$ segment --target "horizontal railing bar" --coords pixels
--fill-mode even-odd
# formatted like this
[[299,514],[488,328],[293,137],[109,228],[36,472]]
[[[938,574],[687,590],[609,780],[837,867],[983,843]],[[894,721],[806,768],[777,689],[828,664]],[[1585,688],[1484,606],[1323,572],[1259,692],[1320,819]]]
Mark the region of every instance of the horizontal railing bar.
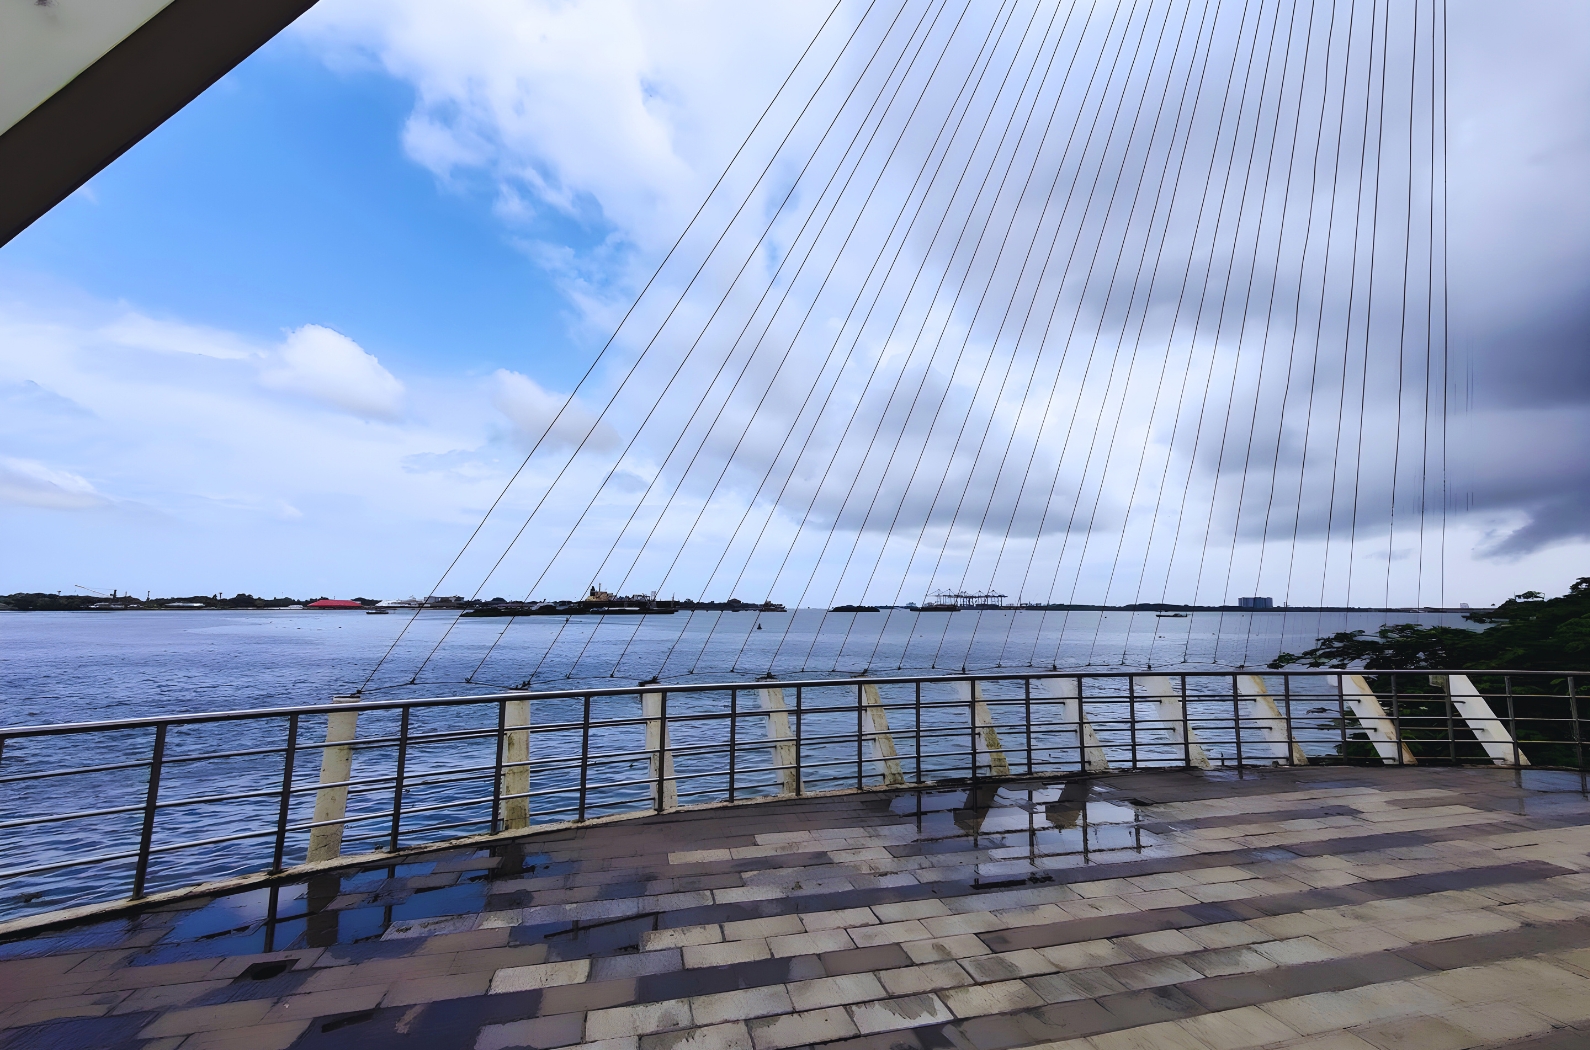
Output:
[[1590,671],[1555,671],[1444,669],[1347,669],[1308,669],[1281,671],[1135,672],[1062,672],[978,673],[936,677],[904,676],[645,686],[558,691],[512,691],[471,695],[376,701],[361,700],[332,704],[302,705],[42,726],[0,727],[0,737],[14,738],[127,729],[306,715],[461,706],[498,703],[509,700],[579,700],[589,696],[638,696],[646,693],[687,694],[771,688],[816,690],[864,685],[927,684],[954,684],[958,682],[1081,680],[1089,681],[1145,677],[1181,679],[1229,678],[1234,674],[1249,674],[1286,679],[1332,677],[1355,674],[1386,675],[1552,678],[1590,677]]

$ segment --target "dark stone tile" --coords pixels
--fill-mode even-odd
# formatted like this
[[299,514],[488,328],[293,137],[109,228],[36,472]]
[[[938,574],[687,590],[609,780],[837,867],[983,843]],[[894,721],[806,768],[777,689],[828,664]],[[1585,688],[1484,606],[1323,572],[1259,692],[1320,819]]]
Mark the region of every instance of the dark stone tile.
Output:
[[817,957],[826,973],[831,976],[884,970],[914,965],[910,957],[897,943],[824,953]]
[[1098,1003],[1119,1020],[1116,1027],[1127,1028],[1190,1017],[1205,1012],[1200,1003],[1173,985],[1118,993],[1099,999]]
[[633,978],[651,974],[676,971],[683,968],[681,952],[676,949],[595,958],[593,962],[589,980],[598,981],[625,978]]
[[1232,1009],[1290,997],[1339,990],[1413,977],[1430,972],[1428,968],[1392,952],[1379,952],[1366,955],[1277,968],[1254,974],[1239,974],[1187,982],[1175,987],[1209,1011]]
[[1567,922],[1526,926],[1513,930],[1411,946],[1394,952],[1400,957],[1427,968],[1444,970],[1548,952],[1570,950],[1590,946],[1590,924],[1581,919]]
[[1111,1030],[1119,1026],[1118,1018],[1096,1000],[1077,1000],[1034,1009],[1028,1013],[1044,1026],[1049,1040],[1076,1038]]
[[418,1006],[390,1007],[316,1020],[292,1046],[296,1050],[390,1050],[394,1047],[422,1047],[426,1050],[473,1050],[480,1029],[486,1026],[530,1019],[537,1015],[542,993],[538,990],[433,1002]]
[[157,1015],[153,1011],[91,1018],[66,1018],[18,1028],[0,1034],[0,1045],[9,1050],[129,1050],[142,1045],[135,1034],[154,1020]]
[[558,986],[542,990],[540,1013],[544,1015],[579,1013],[637,1002],[637,981],[633,978],[593,981],[584,983]]
[[1052,1038],[1047,1026],[1030,1014],[1017,1013],[972,1018],[943,1025],[946,1034],[957,1047],[978,1050],[1011,1050],[1016,1047],[1028,1046]]
[[792,959],[767,959],[729,965],[647,975],[637,979],[637,999],[641,1002],[656,1002],[727,991],[785,983],[791,980],[807,978],[792,976]]

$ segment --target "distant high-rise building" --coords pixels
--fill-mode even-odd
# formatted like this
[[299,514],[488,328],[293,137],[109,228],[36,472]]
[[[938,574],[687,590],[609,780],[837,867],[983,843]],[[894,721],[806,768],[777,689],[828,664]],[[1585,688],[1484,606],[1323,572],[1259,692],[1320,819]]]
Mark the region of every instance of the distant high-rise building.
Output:
[[1273,599],[1270,597],[1240,597],[1238,603],[1240,608],[1249,609],[1274,609]]

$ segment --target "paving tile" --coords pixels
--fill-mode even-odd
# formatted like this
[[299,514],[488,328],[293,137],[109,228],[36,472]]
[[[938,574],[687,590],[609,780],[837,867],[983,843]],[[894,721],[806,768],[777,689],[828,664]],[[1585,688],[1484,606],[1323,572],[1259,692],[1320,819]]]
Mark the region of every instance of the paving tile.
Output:
[[1015,980],[996,983],[944,989],[938,992],[939,998],[960,1018],[1016,1011],[1043,1006],[1046,1002],[1022,981]]
[[1281,1043],[1298,1038],[1298,1033],[1257,1007],[1245,1007],[1234,1010],[1202,1014],[1176,1022],[1183,1030],[1198,1038],[1214,1050],[1235,1050]]
[[587,1013],[585,1033],[588,1040],[595,1040],[638,1036],[690,1027],[692,1019],[688,1002],[683,1000],[674,1000],[666,1002],[641,1004],[595,1011]]
[[685,967],[692,969],[723,966],[738,963],[770,958],[772,954],[765,940],[745,940],[736,942],[685,946],[680,949]]
[[[95,1017],[108,1014],[131,993],[124,992],[101,992],[53,998],[39,999],[14,1006],[4,1014],[0,1027],[9,1028],[26,1026],[63,1018],[76,1017]],[[159,1009],[160,1005],[150,1005],[134,1010],[117,1010],[118,1014],[151,1009]]]
[[385,1006],[400,1006],[486,994],[492,979],[490,971],[471,974],[454,974],[394,982],[380,1003]]
[[989,947],[974,934],[960,935],[906,943],[901,946],[912,961],[920,964],[945,960],[968,958],[974,956],[991,954]]
[[810,933],[800,933],[769,938],[766,943],[767,949],[772,956],[781,958],[802,955],[810,955],[847,950],[858,946],[847,931],[840,928]]
[[263,1023],[280,1023],[314,1019],[331,1015],[369,1010],[380,1004],[388,992],[388,985],[378,985],[371,987],[358,987],[288,996],[276,1001],[263,1017]]
[[1172,958],[1160,958],[1133,962],[1109,967],[1106,973],[1126,988],[1133,989],[1157,987],[1199,980],[1204,976],[1181,960]]
[[1124,991],[1125,987],[1103,970],[1090,970],[1025,978],[1025,984],[1047,1003],[1058,1003],[1095,998]]
[[266,1000],[243,1002],[174,1010],[165,1012],[138,1033],[140,1037],[147,1039],[217,1030],[242,1028],[259,1023],[272,1008],[273,1002]]
[[796,1011],[809,1011],[837,1005],[887,998],[888,993],[873,973],[857,973],[788,984],[787,991]]
[[1096,1050],[1211,1050],[1210,1045],[1175,1022],[1162,1022],[1157,1024],[1130,1029],[1103,1033],[1093,1036],[1089,1041]]
[[490,982],[490,991],[494,993],[515,992],[584,982],[589,974],[591,965],[589,959],[506,968],[496,971]]
[[1366,1024],[1378,1020],[1419,1013],[1438,1014],[1453,1005],[1450,1001],[1410,982],[1397,982],[1314,994],[1259,1004],[1264,1011],[1298,1032],[1307,1035]]
[[584,1031],[584,1018],[578,1014],[521,1020],[482,1027],[473,1045],[473,1050],[509,1050],[513,1048],[529,1047],[538,1050],[550,1050],[580,1042]]
[[[193,1050],[285,1050],[293,1044],[311,1023],[310,1018],[301,1020],[257,1024],[244,1028],[202,1032],[188,1036],[180,1043],[181,1047]],[[150,1050],[147,1043],[142,1050]]]
[[826,974],[836,976],[849,973],[872,972],[909,966],[917,961],[900,945],[881,945],[875,947],[851,949],[847,951],[829,952],[818,955],[817,960]]
[[1439,1017],[1416,1016],[1355,1028],[1350,1033],[1381,1050],[1467,1050],[1477,1045],[1477,1037],[1472,1033]]
[[781,1050],[791,1047],[824,1043],[860,1034],[848,1012],[841,1006],[826,1009],[794,1013],[752,1020],[747,1023],[755,1050]]
[[796,1009],[788,989],[783,985],[770,985],[762,987],[744,989],[694,997],[689,1000],[692,1016],[697,1024],[711,1025],[730,1020],[743,1020],[792,1012]]
[[951,1021],[956,1017],[937,996],[930,993],[857,1004],[848,1008],[857,1030],[863,1033],[872,1033],[919,1027],[923,1025]]
[[945,988],[963,986],[974,981],[958,962],[946,961],[918,966],[908,966],[878,971],[876,975],[885,988],[893,995],[908,995]]

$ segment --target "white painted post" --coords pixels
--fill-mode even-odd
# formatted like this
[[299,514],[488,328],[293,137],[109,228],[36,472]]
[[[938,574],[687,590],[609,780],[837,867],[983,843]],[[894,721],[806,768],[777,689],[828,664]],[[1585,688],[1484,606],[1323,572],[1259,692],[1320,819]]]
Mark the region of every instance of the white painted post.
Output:
[[[326,745],[322,750],[319,784],[323,785],[317,792],[313,820],[318,826],[311,828],[307,857],[308,862],[330,860],[339,856],[344,835],[347,802],[349,791],[347,784],[351,775],[352,747],[341,742],[355,740],[358,711],[332,713],[328,715]],[[355,696],[333,697],[333,703],[351,703],[360,700]]]
[[[676,809],[678,804],[674,765],[668,733],[663,717],[661,693],[643,693],[643,715],[646,719],[646,747],[649,757],[649,766],[652,804],[662,810]],[[662,801],[658,807],[657,788],[658,780],[662,779]],[[661,773],[659,778],[659,761]]]
[[526,830],[530,824],[530,805],[528,794],[530,787],[530,700],[507,700],[505,715],[505,736],[502,752],[500,826],[502,830]]
[[1339,686],[1346,705],[1365,732],[1383,762],[1397,765],[1400,755],[1402,764],[1416,764],[1416,759],[1406,745],[1401,743],[1399,729],[1385,711],[1378,697],[1374,694],[1363,675],[1339,675]]
[[983,698],[980,682],[955,682],[960,699],[971,704],[973,710],[974,730],[982,734],[984,750],[989,759],[991,776],[1007,776],[1010,771],[992,715]]
[[1300,746],[1294,741],[1290,741],[1287,723],[1269,693],[1261,675],[1239,675],[1241,696],[1252,705],[1251,718],[1270,747],[1272,756],[1280,762],[1290,761],[1295,765],[1307,765],[1307,759]]
[[1037,679],[1033,683],[1049,698],[1059,700],[1061,705],[1059,721],[1062,729],[1076,733],[1080,727],[1079,745],[1081,767],[1086,771],[1106,770],[1110,768],[1105,751],[1091,724],[1083,718],[1077,678]]
[[871,737],[874,757],[883,767],[883,784],[887,787],[905,786],[905,778],[888,723],[886,710],[882,703],[877,686],[865,683],[861,688],[863,704],[867,711],[872,725]]
[[796,748],[782,689],[775,688],[759,690],[761,706],[767,713],[768,739],[773,742],[772,757],[776,766],[781,795],[796,795],[799,789]]
[[1136,679],[1144,695],[1157,700],[1157,717],[1164,722],[1175,744],[1183,746],[1192,766],[1201,769],[1210,769],[1210,762],[1197,739],[1196,733],[1186,719],[1183,696],[1176,692],[1168,677],[1153,676]]
[[1505,727],[1503,719],[1495,714],[1467,676],[1463,675],[1431,676],[1432,683],[1441,684],[1440,679],[1446,677],[1445,686],[1457,711],[1496,765],[1513,765],[1526,766],[1530,764]]

